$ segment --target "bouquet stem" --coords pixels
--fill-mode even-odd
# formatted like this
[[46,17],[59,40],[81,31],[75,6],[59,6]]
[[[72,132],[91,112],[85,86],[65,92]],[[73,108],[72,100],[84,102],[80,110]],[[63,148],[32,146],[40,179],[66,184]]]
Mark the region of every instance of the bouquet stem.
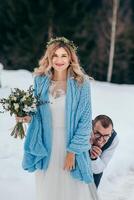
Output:
[[23,127],[23,123],[21,122],[17,122],[14,128],[13,129],[12,133],[11,131],[11,136],[14,136],[14,138],[20,137],[18,138],[23,139],[25,136],[25,132]]

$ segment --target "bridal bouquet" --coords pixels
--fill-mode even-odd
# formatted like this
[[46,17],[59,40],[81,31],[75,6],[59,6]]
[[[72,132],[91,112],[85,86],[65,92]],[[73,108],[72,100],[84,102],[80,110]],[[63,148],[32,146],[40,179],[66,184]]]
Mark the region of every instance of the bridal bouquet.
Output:
[[[18,117],[22,117],[29,116],[35,114],[37,110],[37,106],[48,102],[41,102],[39,96],[34,96],[33,92],[34,90],[32,86],[31,85],[27,91],[21,90],[17,88],[11,89],[11,94],[7,97],[9,98],[4,98],[0,99],[0,103],[1,103],[4,110],[5,111],[9,111],[11,116],[14,114],[14,115]],[[19,120],[16,124],[11,133],[11,136],[14,136],[15,138],[19,137],[22,139],[24,138],[25,134],[24,128],[23,125],[23,121],[21,120]]]

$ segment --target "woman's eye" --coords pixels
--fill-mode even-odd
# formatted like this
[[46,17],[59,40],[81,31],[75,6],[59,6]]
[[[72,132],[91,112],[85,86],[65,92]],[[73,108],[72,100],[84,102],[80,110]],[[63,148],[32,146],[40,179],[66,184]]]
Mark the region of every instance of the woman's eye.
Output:
[[[52,57],[55,58],[59,57],[60,58],[59,56],[54,54]],[[68,56],[66,55],[61,55],[61,59],[63,56],[64,58]]]

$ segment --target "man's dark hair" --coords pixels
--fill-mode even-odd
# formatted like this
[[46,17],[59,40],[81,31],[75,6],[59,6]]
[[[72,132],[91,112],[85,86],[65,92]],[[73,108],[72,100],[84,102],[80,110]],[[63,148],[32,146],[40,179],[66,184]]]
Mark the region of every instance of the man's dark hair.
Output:
[[108,128],[110,124],[111,125],[112,125],[113,128],[113,123],[110,117],[109,117],[105,115],[98,115],[93,121],[93,128],[94,126],[96,123],[96,122],[100,121],[102,126],[105,128]]

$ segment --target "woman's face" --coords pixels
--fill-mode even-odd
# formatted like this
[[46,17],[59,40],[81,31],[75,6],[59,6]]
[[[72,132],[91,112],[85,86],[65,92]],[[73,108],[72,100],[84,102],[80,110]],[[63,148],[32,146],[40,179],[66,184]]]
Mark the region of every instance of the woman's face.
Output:
[[62,47],[61,47],[57,49],[54,54],[52,58],[52,66],[54,69],[55,70],[60,72],[63,71],[67,70],[68,66],[69,66],[70,62],[69,56],[65,49]]

